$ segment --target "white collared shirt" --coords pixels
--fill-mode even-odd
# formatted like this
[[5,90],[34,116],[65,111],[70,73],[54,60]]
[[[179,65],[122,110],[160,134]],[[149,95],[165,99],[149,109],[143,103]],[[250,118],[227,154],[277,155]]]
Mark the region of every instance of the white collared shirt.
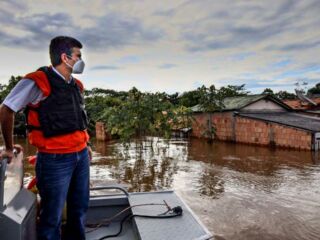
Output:
[[[65,78],[57,69],[52,66],[51,65],[52,70],[63,79],[65,80]],[[69,83],[71,82],[73,78],[71,74],[70,77],[70,79],[66,82]]]
[[[12,111],[17,112],[21,110],[27,106],[29,104],[36,104],[45,99],[46,97],[38,87],[33,80],[29,79],[21,79],[6,97],[2,104],[3,104],[10,108]],[[64,76],[56,69],[52,66],[53,71],[58,74],[61,78],[65,80]],[[73,76],[70,76],[70,80],[66,82],[69,83],[73,80]]]

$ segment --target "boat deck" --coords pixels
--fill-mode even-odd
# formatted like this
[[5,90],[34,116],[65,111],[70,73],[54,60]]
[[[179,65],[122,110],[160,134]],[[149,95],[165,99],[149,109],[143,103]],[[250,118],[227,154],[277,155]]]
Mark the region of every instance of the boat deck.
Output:
[[[212,239],[212,235],[208,231],[201,223],[196,216],[182,200],[172,191],[153,192],[143,193],[129,193],[121,187],[117,186],[104,186],[91,188],[89,207],[87,212],[86,233],[86,240],[93,240],[111,239],[122,240],[162,240],[166,239],[185,240],[203,240]],[[22,187],[23,171],[22,159],[24,154],[20,153],[7,168],[6,163],[6,159],[0,162],[0,227],[0,233],[1,239],[8,240],[16,239],[36,240],[36,218],[37,200],[35,195]],[[103,190],[113,190],[117,189],[125,194],[101,195]],[[182,214],[174,214],[173,208],[182,209]],[[8,194],[14,189],[9,185],[12,184],[16,186],[15,192]],[[97,195],[91,194],[95,191],[99,191]],[[10,181],[10,179],[19,179],[19,181]],[[119,232],[123,222],[123,230]]]
[[[119,236],[107,239],[136,240],[161,240],[165,239],[186,240],[201,240],[212,239],[211,233],[203,226],[199,220],[189,207],[172,191],[164,191],[162,192],[136,193],[132,193],[127,197],[122,195],[102,196],[92,197],[90,200],[90,207],[87,216],[88,223],[98,223],[115,215],[126,208],[130,207],[130,209],[119,216],[110,225],[101,227],[91,232],[87,232],[86,239],[91,240],[98,240],[107,235],[112,235],[118,232],[120,228],[120,223],[123,218],[129,214],[138,215],[150,215],[155,216],[165,212],[169,209],[165,204],[171,207],[181,206],[183,210],[183,215],[172,218],[158,219],[154,219],[139,217],[135,217],[130,220],[125,222],[123,230]],[[145,204],[156,204],[147,206],[139,206]],[[87,229],[92,231],[92,228]]]
[[[210,239],[211,235],[201,223],[199,220],[189,207],[172,191],[161,191],[163,192],[145,193],[134,193],[130,195],[129,200],[131,206],[149,203],[164,203],[164,201],[172,208],[177,206],[181,206],[183,210],[182,216],[172,218],[160,219],[153,219],[137,217],[134,218],[140,240],[161,240],[166,239],[185,240],[189,239],[191,240]],[[168,210],[166,206],[157,205],[155,206],[143,206],[132,209],[133,214],[160,215]]]
[[[112,223],[108,226],[103,226],[92,232],[87,233],[86,235],[86,239],[95,240],[101,239],[102,238],[108,235],[112,235],[118,232],[119,231],[120,221],[115,221],[117,222]],[[132,221],[127,221],[124,225],[122,232],[119,236],[115,237],[105,238],[107,239],[126,240],[137,240],[139,239],[136,234],[133,230],[133,226]],[[86,228],[86,230],[90,230],[92,228]]]

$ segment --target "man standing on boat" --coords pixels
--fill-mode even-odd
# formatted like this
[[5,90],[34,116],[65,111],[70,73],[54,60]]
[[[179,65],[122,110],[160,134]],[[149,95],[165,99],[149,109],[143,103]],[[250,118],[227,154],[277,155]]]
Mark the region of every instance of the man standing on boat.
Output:
[[89,165],[92,151],[86,146],[89,139],[86,129],[88,123],[83,100],[83,84],[70,74],[74,73],[79,74],[83,72],[84,63],[81,57],[82,44],[74,38],[63,36],[59,36],[51,40],[49,49],[52,67],[40,67],[37,71],[28,74],[16,85],[4,101],[0,109],[0,120],[2,132],[5,143],[5,150],[1,152],[0,160],[5,157],[10,161],[13,156],[13,134],[14,114],[25,107],[29,142],[38,148],[36,168],[37,187],[41,198],[40,211],[40,220],[38,226],[38,240],[59,240],[61,231],[61,219],[65,201],[67,202],[66,240],[80,240],[85,239],[85,217],[89,200]]

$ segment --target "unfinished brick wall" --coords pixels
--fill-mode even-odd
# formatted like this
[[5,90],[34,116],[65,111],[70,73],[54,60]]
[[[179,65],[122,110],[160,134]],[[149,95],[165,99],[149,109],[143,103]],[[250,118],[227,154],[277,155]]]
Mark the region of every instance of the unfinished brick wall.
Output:
[[205,138],[204,133],[208,128],[210,119],[211,117],[211,123],[216,129],[216,133],[215,138],[219,140],[224,140],[231,141],[234,139],[233,122],[233,113],[231,112],[224,112],[220,113],[215,113],[211,114],[207,113],[199,113],[194,115],[194,120],[192,124],[192,136],[200,138]]
[[212,116],[212,123],[213,121],[215,128],[216,126],[216,136],[218,140],[233,141],[234,139],[234,128],[233,123],[234,119],[233,114],[232,112],[224,112],[220,113],[214,113]]
[[209,114],[207,113],[197,113],[193,115],[192,128],[192,136],[195,137],[199,138],[203,138],[204,136],[203,137],[204,132],[208,126],[208,122],[207,124],[209,118]]
[[302,130],[278,124],[242,117],[236,116],[236,126],[235,128],[236,142],[255,144],[262,145],[273,145],[283,147],[294,148],[298,149],[311,150],[312,146],[312,133]]
[[233,141],[241,143],[276,146],[308,150],[312,150],[312,133],[302,130],[274,123],[238,116],[234,117],[232,112],[224,112],[220,113],[215,113],[211,114],[205,113],[199,113],[194,115],[194,120],[192,126],[192,136],[200,138],[206,138],[203,134],[208,126],[208,121],[210,117],[212,122],[216,128],[216,139],[226,141]]
[[274,139],[275,145],[285,147],[290,147],[299,149],[310,150],[312,149],[312,134],[309,132],[297,129],[284,126],[277,124],[272,124],[273,129],[274,133]]
[[267,145],[270,143],[269,128],[270,125],[267,123],[262,121],[258,121],[247,118],[240,117],[236,117],[236,123],[235,130],[236,140],[237,142],[246,143],[250,143],[263,145]]

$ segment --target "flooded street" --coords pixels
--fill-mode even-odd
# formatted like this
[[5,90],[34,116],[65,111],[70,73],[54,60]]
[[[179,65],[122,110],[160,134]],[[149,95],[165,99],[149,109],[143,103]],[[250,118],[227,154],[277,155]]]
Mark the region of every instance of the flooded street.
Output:
[[[173,140],[167,143],[161,139],[149,138],[147,140],[135,142],[126,147],[116,141],[110,142],[94,142],[95,146],[94,158],[91,164],[91,181],[93,185],[120,183],[128,186],[129,191],[152,191],[168,189],[174,189],[188,204],[213,234],[219,239],[320,239],[320,166],[317,162],[318,157],[310,152],[268,148],[221,142],[210,144],[202,140],[192,139],[188,141],[179,139]],[[25,140],[18,141],[25,147],[26,156],[34,154],[35,149],[26,144]],[[26,177],[33,173],[32,167],[26,165]]]

